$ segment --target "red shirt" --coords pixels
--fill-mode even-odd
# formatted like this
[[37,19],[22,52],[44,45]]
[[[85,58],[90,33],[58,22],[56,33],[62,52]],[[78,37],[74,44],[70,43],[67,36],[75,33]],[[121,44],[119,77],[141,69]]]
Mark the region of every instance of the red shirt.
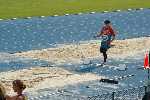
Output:
[[102,34],[111,35],[115,36],[115,33],[111,26],[103,26],[102,30],[101,31]]

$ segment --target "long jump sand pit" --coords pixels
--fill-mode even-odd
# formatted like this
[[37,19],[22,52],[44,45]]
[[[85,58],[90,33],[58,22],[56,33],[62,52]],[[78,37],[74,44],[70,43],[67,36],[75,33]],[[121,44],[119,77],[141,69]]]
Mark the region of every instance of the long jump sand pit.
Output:
[[[28,57],[36,59],[39,59],[48,61],[57,63],[70,62],[77,62],[75,63],[79,62],[84,59],[89,58],[102,57],[102,56],[99,52],[99,48],[100,44],[92,41],[90,43],[90,41],[87,43],[73,44],[67,45],[63,45],[59,46],[56,48],[50,48],[39,50],[33,50],[25,52],[19,53],[14,54],[18,56]],[[114,46],[108,50],[108,54],[109,58],[125,58],[130,56],[134,56],[138,54],[144,53],[145,51],[149,49],[150,45],[150,37],[141,37],[143,38],[138,38],[122,40],[115,40],[112,44],[116,46]]]
[[62,87],[68,85],[73,85],[79,83],[85,82],[87,81],[98,80],[102,78],[103,77],[93,74],[89,73],[79,74],[75,74],[61,68],[55,67],[38,67],[38,66],[35,68],[25,69],[16,71],[2,72],[0,73],[0,77],[2,84],[6,87],[6,91],[11,94],[12,92],[13,94],[12,85],[12,81],[16,79],[20,79],[24,81],[24,82],[27,86],[26,92],[31,91],[33,92],[39,89],[50,88],[57,88]]

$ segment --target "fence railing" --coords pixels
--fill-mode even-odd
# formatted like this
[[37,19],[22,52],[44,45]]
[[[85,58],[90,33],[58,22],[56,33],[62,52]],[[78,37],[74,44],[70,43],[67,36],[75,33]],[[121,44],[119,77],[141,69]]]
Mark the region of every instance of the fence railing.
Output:
[[103,94],[95,96],[88,97],[88,100],[141,100],[144,95],[146,91],[147,86],[141,86],[139,87],[128,89],[123,90],[110,93],[106,94]]
[[118,91],[110,93],[103,94],[99,94],[94,96],[84,96],[69,94],[66,95],[61,93],[57,93],[57,95],[49,94],[41,95],[37,97],[32,97],[30,98],[29,96],[29,100],[58,100],[58,98],[61,98],[61,100],[142,100],[142,98],[146,92],[146,90],[147,86],[139,86],[141,87],[132,88]]

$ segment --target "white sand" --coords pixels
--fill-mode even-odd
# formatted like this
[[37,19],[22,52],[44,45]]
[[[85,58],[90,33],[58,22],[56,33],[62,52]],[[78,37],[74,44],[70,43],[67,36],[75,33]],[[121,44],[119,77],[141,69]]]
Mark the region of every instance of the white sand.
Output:
[[39,89],[50,88],[62,87],[66,85],[73,85],[79,83],[83,83],[81,82],[96,80],[101,79],[101,76],[98,76],[94,74],[89,73],[81,74],[75,74],[61,68],[53,67],[48,68],[46,67],[39,67],[37,66],[36,68],[26,69],[21,70],[12,72],[13,71],[5,72],[1,72],[0,74],[0,78],[2,83],[6,88],[9,94],[13,92],[11,86],[12,88],[12,81],[16,79],[21,79],[27,86],[26,92],[27,91],[31,91],[33,92]]
[[[102,54],[99,53],[99,44],[95,42],[90,42],[92,43],[85,43],[78,45],[63,45],[57,48],[51,48],[39,50],[33,50],[21,53],[17,53],[14,55],[26,57],[30,57],[36,59],[40,59],[48,61],[55,63],[64,63],[66,62],[79,63],[84,59],[90,58],[101,57],[102,59]],[[145,51],[149,49],[150,49],[150,37],[142,37],[144,38],[139,38],[123,40],[116,40],[111,44],[115,45],[115,46],[108,50],[108,58],[118,59],[130,57],[140,54],[144,54]]]

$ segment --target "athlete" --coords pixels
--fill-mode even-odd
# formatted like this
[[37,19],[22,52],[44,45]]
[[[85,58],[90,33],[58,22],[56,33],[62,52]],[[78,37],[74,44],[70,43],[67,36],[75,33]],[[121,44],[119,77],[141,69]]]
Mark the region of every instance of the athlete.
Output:
[[116,34],[116,33],[112,27],[111,22],[109,20],[105,20],[104,23],[104,25],[98,35],[94,36],[95,37],[102,37],[102,39],[100,49],[100,53],[102,53],[104,58],[104,60],[102,64],[105,64],[107,59],[107,51],[111,46],[111,42],[114,41]]

